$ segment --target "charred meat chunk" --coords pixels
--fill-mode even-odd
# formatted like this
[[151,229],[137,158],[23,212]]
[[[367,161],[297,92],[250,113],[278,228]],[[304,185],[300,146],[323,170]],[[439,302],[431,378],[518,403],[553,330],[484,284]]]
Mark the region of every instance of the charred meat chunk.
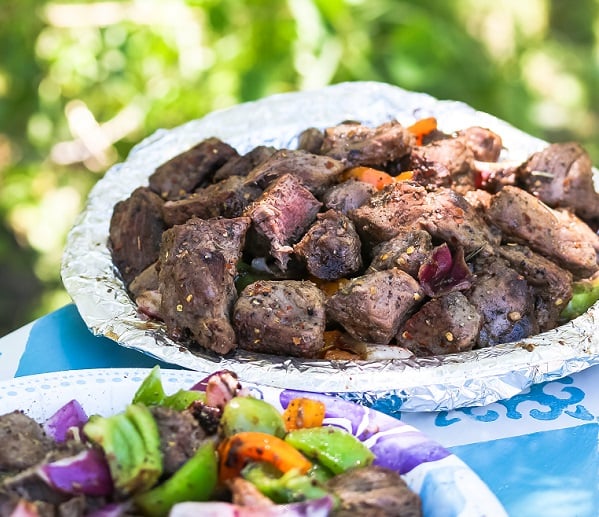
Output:
[[371,184],[358,180],[350,179],[334,186],[328,189],[322,197],[323,204],[328,209],[336,210],[344,214],[364,204],[376,192],[376,188]]
[[599,269],[597,262],[597,254],[592,243],[584,239],[576,228],[566,222],[552,209],[531,194],[517,187],[507,186],[493,196],[487,215],[504,234],[508,238],[528,246],[533,250],[555,262],[563,268],[568,270],[577,278],[589,277]]
[[238,176],[245,177],[249,172],[272,156],[276,150],[274,147],[261,145],[254,148],[247,153],[241,156],[237,156],[230,159],[214,173],[212,180],[215,183],[231,176]]
[[453,248],[462,247],[466,255],[483,250],[488,253],[492,252],[490,242],[494,242],[496,238],[480,214],[460,194],[449,188],[440,188],[430,191],[413,182],[404,181],[393,184],[371,197],[369,202],[350,212],[349,215],[356,225],[357,232],[366,240],[375,244],[391,239],[403,231],[418,228],[428,231],[432,237],[445,242]]
[[501,136],[487,128],[476,126],[472,126],[457,132],[456,137],[464,142],[468,148],[472,151],[475,160],[486,162],[495,162],[499,159],[503,146],[503,144]]
[[40,424],[20,411],[14,411],[0,416],[0,467],[0,473],[7,473],[19,471],[30,467],[40,462],[50,450],[53,442],[50,438],[46,436]]
[[471,303],[482,316],[483,322],[478,340],[478,346],[483,347],[493,346],[501,343],[514,342],[538,333],[539,329],[534,310],[534,293],[524,278],[509,266],[508,262],[499,257],[485,257],[477,256],[473,261],[475,275],[472,288],[465,294]]
[[193,218],[183,225],[178,225],[164,232],[160,253],[159,272],[159,289],[161,296],[161,313],[170,336],[176,339],[191,336],[200,346],[225,355],[236,347],[236,339],[230,320],[230,314],[237,295],[234,282],[237,263],[240,257],[246,233],[250,223],[248,218],[204,220]]
[[421,266],[433,250],[432,240],[430,234],[423,230],[416,229],[412,231],[403,231],[395,237],[390,240],[377,245],[372,251],[373,258],[367,271],[371,272],[389,269],[396,267],[417,278],[418,272]]
[[540,331],[545,331],[553,328],[558,325],[560,314],[572,297],[572,277],[571,273],[559,267],[553,262],[534,252],[524,245],[511,244],[513,245],[504,245],[498,248],[499,255],[508,261],[513,269],[523,276],[534,291],[536,300],[535,304],[536,318],[538,322]]
[[321,156],[301,150],[278,150],[272,156],[256,167],[247,175],[246,182],[250,184],[265,188],[275,180],[284,175],[290,174],[298,178],[307,189],[315,195],[322,193],[330,186],[337,183],[339,176],[345,168],[344,164],[337,160],[326,156]]
[[168,227],[178,224],[182,224],[193,216],[202,219],[208,219],[218,217],[233,218],[241,216],[245,208],[262,193],[261,189],[253,185],[246,184],[241,176],[231,176],[218,182],[199,189],[181,199],[164,202],[163,215],[165,222]]
[[461,292],[456,291],[443,296],[429,300],[413,315],[406,322],[397,335],[397,343],[411,351],[418,356],[441,355],[471,350],[476,344],[483,320],[481,316],[476,309]]
[[571,208],[579,217],[586,221],[599,219],[599,193],[595,191],[591,159],[587,153],[578,143],[555,143],[541,151],[533,154],[520,168],[517,172],[518,185],[523,188],[551,207]]
[[462,139],[450,138],[435,141],[425,146],[414,147],[410,156],[410,168],[414,174],[414,180],[423,185],[430,185],[451,187],[462,193],[475,188],[475,177],[473,171],[474,154]]
[[370,466],[350,470],[332,478],[327,482],[327,486],[339,500],[339,507],[333,510],[332,517],[354,517],[358,515],[382,517],[388,516],[417,517],[422,515],[421,501],[419,496],[409,488],[401,476],[393,470],[378,466]]
[[301,257],[306,264],[308,272],[317,278],[324,280],[334,280],[350,276],[355,273],[362,267],[361,242],[352,222],[342,213],[332,210],[317,215],[317,220],[300,241],[294,247],[294,252]]
[[349,167],[361,165],[375,167],[383,167],[389,163],[394,162],[409,154],[415,141],[411,133],[397,121],[390,121],[373,128],[354,122],[347,122],[325,129],[324,134],[324,140],[321,147],[320,153],[341,161]]
[[158,427],[160,438],[160,449],[162,453],[164,474],[171,475],[176,471],[189,459],[193,456],[206,437],[206,433],[192,414],[188,411],[178,411],[165,406],[151,406],[150,410]]
[[109,246],[114,264],[118,269],[126,286],[130,284],[132,280],[158,258],[161,236],[165,226],[162,216],[162,200],[146,187],[139,187],[126,199],[117,203],[114,208],[109,227]]
[[296,243],[313,222],[322,204],[305,188],[297,177],[291,174],[285,174],[272,183],[257,200],[252,203],[246,210],[245,215],[251,218],[253,235],[267,244],[270,253],[282,271],[286,271],[288,262],[293,251],[292,245]]
[[230,159],[238,156],[237,150],[217,138],[213,137],[204,140],[190,149],[176,156],[159,166],[149,178],[149,185],[151,190],[163,198],[169,200],[178,199],[193,191],[204,182],[211,180],[214,173]]
[[321,147],[324,140],[324,135],[322,131],[317,128],[311,127],[301,132],[298,138],[298,148],[315,154],[320,154]]
[[247,350],[258,352],[308,358],[317,356],[324,344],[323,337],[325,326],[325,295],[313,282],[288,280],[275,281],[261,280],[251,284],[242,291],[235,305],[233,313],[233,324],[241,347]]
[[365,342],[379,344],[388,344],[397,334],[399,327],[408,316],[410,312],[423,297],[419,283],[405,272],[397,268],[368,274],[352,279],[327,300],[327,315],[333,320],[341,324],[352,337]]

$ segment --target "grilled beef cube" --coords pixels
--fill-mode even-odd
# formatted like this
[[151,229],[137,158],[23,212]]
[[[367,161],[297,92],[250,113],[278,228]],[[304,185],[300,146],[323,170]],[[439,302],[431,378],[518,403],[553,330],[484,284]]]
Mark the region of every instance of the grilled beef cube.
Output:
[[498,254],[509,262],[511,267],[524,277],[535,293],[536,318],[541,332],[554,328],[558,325],[560,314],[572,297],[572,277],[571,273],[561,268],[551,261],[534,252],[524,245],[505,245],[498,248]]
[[161,237],[165,227],[162,215],[162,207],[163,203],[159,196],[152,192],[146,187],[139,187],[125,200],[118,202],[114,208],[109,227],[109,244],[114,264],[118,269],[126,286],[147,267],[157,260]]
[[397,343],[413,352],[417,356],[441,355],[471,350],[476,344],[483,320],[481,316],[476,309],[461,292],[456,291],[440,297],[429,300],[413,315],[407,320],[397,335]]
[[330,479],[327,483],[327,488],[332,491],[339,501],[339,506],[332,511],[331,516],[336,517],[354,517],[358,515],[363,515],[381,517],[389,516],[418,517],[422,515],[421,501],[419,496],[411,490],[403,479],[396,471],[378,466],[368,466],[360,468],[351,469]]
[[322,204],[305,188],[297,177],[291,174],[285,174],[272,183],[257,200],[252,203],[246,210],[245,214],[252,219],[252,232],[256,239],[253,245],[260,246],[260,241],[265,242],[270,254],[275,260],[280,270],[285,272],[293,250],[292,245],[298,241],[314,220]]
[[160,437],[160,449],[162,453],[164,474],[171,475],[181,467],[186,461],[192,457],[206,438],[206,434],[198,422],[189,411],[178,411],[165,406],[152,406],[150,410],[156,422]]
[[352,222],[342,213],[329,209],[326,213],[317,214],[317,220],[299,242],[293,248],[295,253],[303,259],[310,274],[320,279],[331,280],[347,277],[355,273],[362,267],[361,242]]
[[236,348],[236,340],[230,321],[230,314],[236,298],[235,283],[236,265],[239,259],[250,220],[244,217],[233,219],[220,219],[202,220],[194,218],[183,224],[164,231],[160,252],[159,273],[159,289],[161,296],[161,313],[169,335],[175,339],[185,338],[190,334],[199,345],[220,354],[225,354]]
[[232,218],[241,216],[245,208],[262,193],[261,189],[253,185],[246,184],[241,176],[231,176],[218,182],[199,189],[182,199],[164,202],[163,215],[165,222],[168,227],[178,224],[182,224],[193,216],[202,219],[207,219],[219,217]]
[[232,176],[238,176],[245,177],[254,168],[261,164],[273,155],[276,150],[274,147],[261,145],[254,148],[244,155],[234,157],[230,159],[214,173],[212,180],[215,183]]
[[473,172],[474,153],[463,140],[456,138],[449,138],[435,141],[425,146],[414,147],[411,153],[409,168],[414,172],[414,181],[424,185],[451,187],[461,193],[475,188],[475,176]]
[[497,238],[477,211],[459,194],[451,189],[441,188],[429,192],[423,187],[413,182],[396,182],[370,198],[369,202],[350,212],[349,217],[355,222],[357,231],[366,242],[374,244],[389,240],[401,232],[419,228],[428,231],[433,238],[446,242],[453,248],[463,247],[466,255],[479,251],[491,252],[490,242],[495,242]]
[[368,272],[373,272],[389,269],[396,267],[417,278],[419,269],[432,252],[433,248],[431,236],[427,231],[417,229],[412,231],[404,231],[390,240],[377,245],[372,251],[373,258],[368,270]]
[[157,263],[153,263],[138,275],[134,279],[129,286],[129,291],[137,306],[140,313],[152,318],[161,319],[160,313],[161,297],[159,290],[158,271],[156,267]]
[[458,131],[456,138],[461,139],[472,152],[475,160],[486,162],[495,162],[499,159],[503,146],[502,138],[496,133],[486,128],[476,126],[472,126],[465,129]]
[[275,180],[286,174],[290,174],[298,178],[307,189],[315,195],[323,193],[327,188],[336,183],[345,166],[339,161],[329,157],[316,155],[302,150],[278,150],[272,156],[252,170],[246,177],[246,183],[265,188]]
[[554,209],[554,213],[558,218],[560,222],[578,234],[579,234],[581,239],[589,242],[598,254],[598,261],[599,259],[599,234],[594,231],[586,222],[581,219],[568,209]]
[[238,156],[237,150],[217,138],[213,137],[201,142],[190,149],[178,155],[159,166],[149,177],[149,185],[151,190],[165,199],[170,200],[178,199],[193,191],[203,183],[211,180],[214,173],[229,160]]
[[593,178],[592,163],[588,154],[578,143],[556,143],[549,146],[543,150],[532,155],[520,168],[517,172],[518,184],[551,207],[559,207],[570,208],[585,221],[599,220],[599,194],[595,190]]
[[0,416],[0,469],[0,473],[15,472],[28,468],[40,462],[52,448],[53,441],[46,436],[40,424],[20,411],[14,411]]
[[372,195],[376,192],[376,188],[371,184],[361,181],[350,179],[334,186],[328,189],[322,197],[323,204],[328,209],[333,209],[345,214],[354,209],[359,207],[369,200]]
[[308,128],[301,132],[298,138],[298,148],[309,152],[315,154],[320,154],[321,147],[324,140],[324,136],[323,132],[317,128],[312,127]]
[[534,251],[548,258],[573,274],[575,278],[584,278],[590,276],[599,269],[597,262],[597,254],[592,244],[586,240],[576,228],[562,220],[558,214],[531,194],[517,187],[507,186],[493,196],[488,212],[488,216],[501,231],[509,238],[528,246]]
[[233,315],[233,322],[240,348],[257,352],[308,358],[317,356],[324,344],[323,337],[325,326],[325,295],[313,282],[288,280],[275,281],[261,280],[248,285],[241,293],[235,305]]
[[354,122],[347,122],[325,129],[323,142],[320,150],[321,154],[326,155],[341,161],[349,167],[361,165],[382,168],[388,164],[399,160],[410,153],[415,141],[413,135],[404,127],[396,121],[390,121],[373,128]]
[[516,341],[538,333],[539,329],[534,310],[534,293],[524,278],[509,266],[508,262],[499,257],[486,257],[478,256],[473,259],[474,278],[472,288],[465,294],[470,302],[483,317],[483,322],[478,339],[478,346],[483,347],[492,346],[503,343]]
[[356,339],[369,343],[382,344],[388,344],[397,333],[400,326],[408,316],[410,312],[423,297],[422,291],[418,282],[405,272],[397,268],[368,274],[352,279],[327,300],[327,316],[342,325],[349,334]]
[[420,219],[427,216],[426,198],[427,192],[425,188],[413,182],[403,181],[391,185],[373,195],[368,201],[356,209],[350,211],[348,215],[355,223],[357,231],[365,242],[369,244],[375,244],[392,239],[404,228],[416,228]]

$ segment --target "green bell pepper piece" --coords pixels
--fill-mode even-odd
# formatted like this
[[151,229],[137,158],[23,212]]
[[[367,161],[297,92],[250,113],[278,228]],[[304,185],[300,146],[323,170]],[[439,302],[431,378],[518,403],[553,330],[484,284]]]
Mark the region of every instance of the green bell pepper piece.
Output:
[[159,430],[152,415],[146,406],[139,404],[133,404],[128,406],[124,412],[108,417],[93,415],[83,428],[83,433],[94,443],[101,447],[105,454],[116,490],[123,495],[127,495],[146,490],[153,486],[161,476],[163,469]]
[[263,494],[278,504],[283,504],[307,500],[320,498],[330,494],[319,480],[315,479],[308,474],[304,476],[295,470],[291,470],[282,475],[276,468],[263,463],[249,463],[242,471],[242,477],[249,481]]
[[567,305],[561,313],[560,317],[565,321],[571,320],[585,313],[593,304],[599,300],[599,276],[593,277],[595,278],[581,280],[573,283],[572,287],[573,291],[573,296]]
[[218,465],[214,442],[208,441],[201,446],[191,458],[187,461],[168,479],[160,485],[147,492],[140,494],[134,498],[134,503],[143,514],[152,517],[159,517],[166,516],[174,504],[187,501],[205,501],[209,499],[217,486],[218,476]]
[[284,422],[282,417],[278,410],[273,406],[263,400],[251,397],[235,397],[225,404],[220,421],[220,432],[226,437],[231,436],[239,432],[251,431],[267,433],[282,438],[284,437],[286,432]]
[[184,410],[197,400],[205,399],[205,394],[199,391],[184,390],[180,389],[175,393],[170,395],[166,395],[160,377],[160,367],[156,365],[142,383],[136,392],[133,398],[133,404],[141,403],[147,406],[158,405],[166,406],[179,411]]
[[326,467],[335,475],[355,467],[362,467],[372,464],[375,455],[361,442],[351,434],[339,428],[330,426],[306,428],[291,431],[285,436],[285,441],[310,458],[313,458]]

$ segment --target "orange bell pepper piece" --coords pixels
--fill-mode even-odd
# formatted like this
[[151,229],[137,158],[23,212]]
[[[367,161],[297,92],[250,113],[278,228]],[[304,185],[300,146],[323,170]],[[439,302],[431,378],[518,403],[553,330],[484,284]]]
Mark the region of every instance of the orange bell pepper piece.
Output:
[[251,461],[268,462],[283,473],[296,469],[303,475],[312,467],[312,463],[301,453],[295,448],[276,436],[260,432],[240,432],[224,440],[219,446],[219,480],[224,481],[238,476],[245,465]]
[[318,400],[302,397],[291,400],[288,406],[282,414],[286,431],[304,428],[318,427],[322,426],[326,410],[324,403]]
[[429,117],[418,120],[407,128],[409,132],[413,134],[416,139],[417,145],[422,145],[424,137],[437,129],[437,121],[435,117]]
[[362,166],[358,166],[349,169],[343,173],[345,179],[354,179],[368,183],[374,186],[377,190],[381,190],[386,186],[394,182],[395,178],[387,173],[373,168]]

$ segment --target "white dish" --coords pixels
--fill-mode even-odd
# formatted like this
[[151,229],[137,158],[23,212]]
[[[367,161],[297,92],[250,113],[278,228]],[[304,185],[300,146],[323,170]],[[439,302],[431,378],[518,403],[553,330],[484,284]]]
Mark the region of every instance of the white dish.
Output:
[[409,92],[383,83],[357,82],[340,84],[319,90],[279,95],[214,113],[171,130],[161,130],[139,144],[125,161],[108,171],[92,190],[86,207],[69,235],[63,259],[62,278],[84,321],[94,334],[106,336],[122,345],[174,364],[206,373],[223,368],[235,370],[243,380],[275,386],[338,394],[346,399],[368,404],[380,399],[393,400],[391,407],[405,411],[448,410],[463,406],[482,405],[513,396],[533,384],[562,377],[599,363],[599,333],[595,332],[594,318],[599,309],[597,304],[584,315],[562,327],[518,342],[453,355],[414,359],[393,359],[341,363],[254,354],[239,350],[229,357],[218,357],[208,352],[192,351],[167,337],[163,324],[144,321],[139,315],[113,265],[107,242],[114,203],[126,198],[140,185],[147,185],[149,176],[157,166],[205,138],[217,136],[243,153],[260,144],[295,148],[299,132],[310,126],[323,128],[351,118],[372,126],[394,118],[405,124],[430,115],[437,118],[440,129],[450,132],[473,125],[488,127],[501,135],[506,149],[503,158],[519,160],[544,147],[546,143],[514,128],[503,121],[458,102],[438,100],[424,94]]
[[[501,505],[485,484],[461,460],[414,428],[380,412],[338,399],[320,395],[327,407],[327,421],[351,431],[369,446],[384,464],[400,472],[410,487],[422,497],[424,516],[442,515],[446,516],[475,517],[486,515],[501,516],[506,515]],[[42,423],[63,405],[73,399],[78,400],[89,415],[94,414],[111,415],[124,409],[145,377],[149,374],[150,369],[89,369],[33,375],[0,382],[0,415],[18,409]],[[172,393],[181,388],[189,388],[204,376],[196,372],[161,369],[161,379],[166,393]],[[248,383],[242,383],[250,388],[253,396],[265,399],[280,410],[296,392]]]

